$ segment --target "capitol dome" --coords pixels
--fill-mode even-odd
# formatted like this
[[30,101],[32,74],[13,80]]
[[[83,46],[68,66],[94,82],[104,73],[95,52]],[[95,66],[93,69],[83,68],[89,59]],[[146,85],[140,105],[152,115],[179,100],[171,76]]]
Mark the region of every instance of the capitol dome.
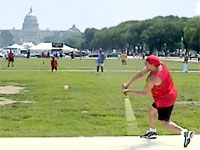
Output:
[[39,27],[37,26],[39,26],[37,22],[37,18],[35,14],[33,13],[32,12],[32,6],[30,9],[30,12],[25,16],[22,30],[39,30]]
[[69,30],[70,32],[79,33],[80,33],[80,30],[77,28],[76,27],[74,23],[73,25]]

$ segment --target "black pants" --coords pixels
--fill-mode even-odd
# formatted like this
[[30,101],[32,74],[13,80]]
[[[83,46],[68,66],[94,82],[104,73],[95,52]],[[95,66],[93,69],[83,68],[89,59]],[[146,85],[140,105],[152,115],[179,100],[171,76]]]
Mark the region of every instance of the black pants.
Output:
[[173,109],[173,107],[174,105],[168,107],[158,108],[154,102],[152,105],[152,106],[157,109],[158,113],[158,120],[165,121],[169,121],[171,114],[171,113]]
[[12,60],[8,60],[8,68],[10,65],[10,61],[12,64],[12,68],[14,66],[13,63],[14,63],[14,59],[10,59]]
[[[100,66],[97,66],[97,72],[99,72],[99,68]],[[101,66],[101,71],[102,73],[103,71],[103,66]]]
[[52,73],[54,69],[57,71],[57,67],[52,67]]

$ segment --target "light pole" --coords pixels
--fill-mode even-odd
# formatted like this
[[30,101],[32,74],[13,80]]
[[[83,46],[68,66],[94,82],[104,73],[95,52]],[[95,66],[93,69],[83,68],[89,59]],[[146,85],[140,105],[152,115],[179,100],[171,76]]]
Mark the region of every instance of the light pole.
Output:
[[164,51],[166,59],[168,54],[167,53],[166,47],[166,43],[164,43]]
[[184,45],[183,40],[184,40],[182,36],[181,39],[181,46],[182,52],[180,54],[181,59],[184,51]]
[[143,49],[142,54],[142,58],[145,59],[146,47],[145,42],[143,42]]
[[184,45],[183,41],[184,41],[183,37],[181,37],[182,50],[183,52]]

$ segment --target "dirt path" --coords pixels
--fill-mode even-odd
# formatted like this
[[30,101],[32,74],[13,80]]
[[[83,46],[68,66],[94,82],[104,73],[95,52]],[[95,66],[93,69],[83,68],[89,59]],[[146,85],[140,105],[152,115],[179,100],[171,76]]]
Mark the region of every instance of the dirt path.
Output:
[[[20,92],[24,89],[25,89],[25,87],[13,86],[0,86],[0,94],[4,94],[8,95],[9,94],[16,94]],[[19,103],[33,103],[33,101],[26,101],[28,100],[24,101],[18,101],[20,102],[12,100],[2,97],[0,97],[0,106],[3,106],[8,104]]]
[[24,87],[14,86],[0,86],[0,94],[16,94],[20,92],[20,91],[24,89]]

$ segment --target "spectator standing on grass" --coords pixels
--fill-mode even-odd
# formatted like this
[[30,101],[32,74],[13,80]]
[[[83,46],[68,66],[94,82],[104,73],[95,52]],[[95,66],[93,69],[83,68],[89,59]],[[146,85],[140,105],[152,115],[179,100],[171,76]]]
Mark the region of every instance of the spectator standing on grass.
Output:
[[101,48],[99,51],[98,57],[96,61],[97,67],[97,73],[99,73],[99,68],[101,68],[101,72],[103,73],[103,68],[105,59],[105,55],[103,51],[102,50]]
[[12,67],[14,67],[14,54],[10,49],[10,52],[8,54],[8,68],[10,65],[10,61],[12,63]]
[[142,52],[142,59],[145,59],[145,52]]
[[126,61],[127,57],[126,53],[124,52],[122,52],[120,56],[120,58],[122,65],[127,65]]
[[188,52],[185,52],[184,59],[182,67],[183,68],[182,71],[187,73],[188,71],[188,59],[189,55],[188,57]]
[[63,52],[60,52],[60,58],[64,57],[63,56]]
[[8,59],[8,55],[9,51],[7,51],[4,56],[5,56],[5,63]]
[[197,56],[198,62],[200,62],[200,52],[196,54],[198,55]]
[[[146,133],[145,133],[139,137],[144,138],[151,139],[156,138],[157,134],[156,129],[156,117],[158,113],[158,119],[163,127],[177,134],[180,134],[184,136],[184,147],[188,147],[187,146],[190,142],[190,141],[193,136],[194,132],[183,128],[179,126],[175,123],[169,120],[177,97],[177,91],[174,85],[169,71],[162,61],[160,61],[157,56],[153,55],[149,55],[151,56],[148,56],[145,62],[145,66],[142,70],[132,77],[132,79],[123,84],[122,83],[123,93],[125,94],[129,94],[129,93],[136,96],[145,96],[149,93],[151,93],[154,100],[153,104],[150,106],[149,111],[149,128]],[[128,89],[131,83],[132,83],[146,75],[148,73],[149,73],[143,90],[139,91],[138,90]]]
[[30,58],[30,50],[28,50],[27,53],[27,58]]
[[48,50],[47,55],[48,59],[50,56],[50,52]]
[[51,64],[51,69],[52,67],[51,71],[53,72],[54,68],[57,72],[57,68],[58,64],[56,59],[54,58],[56,57],[52,57]]
[[70,55],[72,60],[74,60],[75,56],[74,57],[74,52],[72,51],[71,50]]

